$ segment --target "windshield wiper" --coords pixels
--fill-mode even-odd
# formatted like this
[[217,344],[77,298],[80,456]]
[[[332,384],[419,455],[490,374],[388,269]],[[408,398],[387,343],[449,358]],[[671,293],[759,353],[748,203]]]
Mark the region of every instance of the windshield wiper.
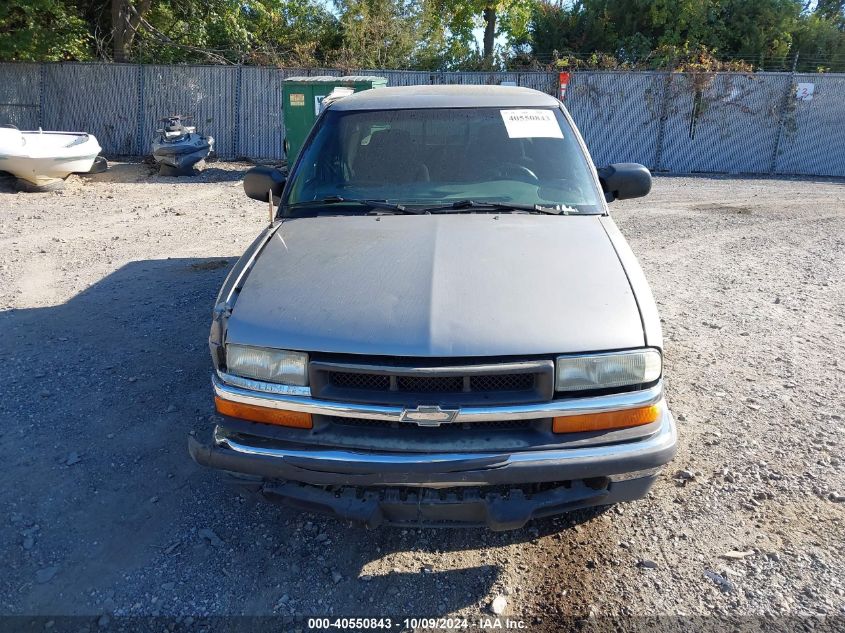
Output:
[[322,199],[316,200],[303,201],[287,205],[286,209],[301,209],[329,205],[344,203],[356,204],[372,210],[377,209],[394,213],[407,214],[419,214],[425,212],[406,208],[403,204],[390,203],[385,200],[360,199],[350,199],[339,196],[331,196]]
[[390,203],[385,200],[363,199],[351,199],[338,196],[332,196],[317,200],[303,201],[287,205],[286,209],[303,209],[345,203],[359,205],[368,209],[372,212],[376,210],[397,214],[408,214],[412,215],[442,213],[497,211],[519,211],[552,215],[568,215],[572,213],[579,213],[577,209],[564,205],[547,206],[536,204],[513,203],[489,201],[478,201],[469,199],[459,200],[448,204],[422,208],[416,207],[410,208],[398,203]]
[[531,213],[539,213],[553,215],[567,215],[571,213],[578,213],[577,209],[565,205],[547,206],[536,204],[513,203],[486,201],[478,201],[467,199],[458,201],[445,205],[426,208],[424,212],[435,213],[486,211],[523,211]]

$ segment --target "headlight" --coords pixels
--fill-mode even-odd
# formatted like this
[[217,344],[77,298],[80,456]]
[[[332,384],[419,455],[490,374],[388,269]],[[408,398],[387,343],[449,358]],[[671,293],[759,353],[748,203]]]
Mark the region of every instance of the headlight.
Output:
[[307,386],[307,376],[308,354],[292,351],[261,348],[232,344],[226,344],[226,361],[227,369],[230,373],[243,377],[263,381],[299,386]]
[[556,390],[566,392],[620,387],[652,382],[660,377],[662,369],[662,360],[660,352],[654,348],[613,353],[591,355],[561,356],[556,359]]

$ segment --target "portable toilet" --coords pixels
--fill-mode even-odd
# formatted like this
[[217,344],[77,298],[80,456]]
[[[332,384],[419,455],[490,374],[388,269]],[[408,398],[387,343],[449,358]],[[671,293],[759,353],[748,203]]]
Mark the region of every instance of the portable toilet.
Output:
[[309,77],[293,77],[285,80],[283,84],[283,113],[286,137],[284,144],[288,165],[292,166],[320,111],[320,102],[337,87],[348,87],[356,92],[369,89],[385,87],[388,83],[386,78],[374,76],[311,76]]

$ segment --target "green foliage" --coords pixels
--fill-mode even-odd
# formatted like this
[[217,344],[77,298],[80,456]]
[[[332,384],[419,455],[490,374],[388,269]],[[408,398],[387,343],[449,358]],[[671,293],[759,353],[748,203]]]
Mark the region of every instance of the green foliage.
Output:
[[817,0],[814,15],[822,20],[826,20],[831,22],[841,30],[845,29],[845,0]]
[[[164,63],[234,63],[293,66],[335,66],[345,68],[410,68],[432,70],[473,70],[512,67],[626,68],[769,69],[790,68],[797,54],[797,70],[845,71],[845,0],[550,0],[0,0],[0,60],[37,61],[104,59]],[[480,29],[486,36],[478,42]]]
[[495,34],[509,43],[527,42],[532,2],[528,0],[505,0],[497,3],[485,0],[336,0],[335,5],[340,18],[342,46],[335,60],[341,67],[402,68],[438,70],[461,69],[468,70],[484,68],[496,63],[493,59],[484,59],[475,35],[475,29],[485,26],[484,11],[491,9],[495,11],[497,28]]
[[[588,65],[592,55],[599,66],[636,67],[696,66],[716,68],[720,59],[733,60],[739,67],[770,68],[789,67],[796,53],[801,57],[835,60],[842,50],[844,34],[843,0],[820,0],[813,11],[805,11],[803,0],[580,0],[570,3],[537,2],[534,7],[531,28],[532,51],[539,61],[550,62],[565,58],[568,65]],[[839,69],[845,61],[840,54]]]
[[390,68],[407,67],[411,62],[427,24],[423,9],[418,2],[399,0],[342,0],[336,3],[340,14],[341,46],[334,61],[343,67]]
[[[530,34],[529,28],[536,0],[428,0],[427,2],[440,18],[448,34],[453,50],[461,53],[452,57],[449,65],[458,65],[467,70],[498,65],[512,51],[528,45]],[[483,29],[486,25],[485,15],[490,15],[490,11],[495,16],[496,26],[494,33],[496,39],[504,41],[506,49],[490,51],[491,55],[486,61],[476,39],[475,29]]]
[[91,55],[91,40],[87,23],[79,16],[74,4],[60,0],[1,0],[0,5],[0,61],[59,61],[71,59],[88,59]]
[[820,15],[813,15],[802,22],[794,34],[793,48],[798,54],[798,69],[809,72],[845,72],[845,18],[841,11],[837,19],[827,19]]
[[337,21],[325,8],[310,0],[207,0],[200,2],[181,0],[158,0],[146,16],[149,26],[143,25],[135,42],[136,54],[143,61],[153,61],[158,63],[209,62],[250,63],[272,65],[310,66],[325,63],[326,57],[338,45]]
[[421,2],[423,13],[423,26],[418,45],[413,58],[406,67],[424,70],[454,70],[478,67],[481,62],[480,53],[473,38],[457,37],[449,30],[447,22],[435,3],[430,1]]

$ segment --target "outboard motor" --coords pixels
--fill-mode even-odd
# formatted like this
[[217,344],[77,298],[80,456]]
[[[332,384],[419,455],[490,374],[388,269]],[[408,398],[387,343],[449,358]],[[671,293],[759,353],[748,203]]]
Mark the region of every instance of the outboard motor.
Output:
[[154,159],[159,165],[159,174],[166,176],[173,176],[196,175],[195,165],[207,157],[213,151],[214,137],[197,134],[195,126],[187,126],[183,124],[183,117],[177,115],[161,119],[162,128],[157,130],[158,136],[154,141],[152,145]]

